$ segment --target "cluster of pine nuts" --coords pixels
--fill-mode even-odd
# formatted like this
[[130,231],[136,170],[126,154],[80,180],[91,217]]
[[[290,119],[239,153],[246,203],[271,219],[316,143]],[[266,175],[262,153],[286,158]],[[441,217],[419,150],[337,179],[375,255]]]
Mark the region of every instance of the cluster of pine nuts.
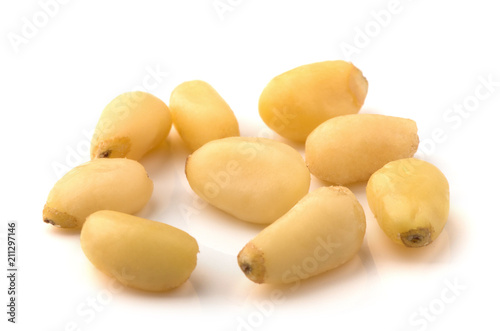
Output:
[[[445,176],[433,164],[413,158],[419,143],[416,123],[410,119],[374,114],[359,114],[368,91],[368,82],[358,68],[346,61],[326,61],[301,66],[274,77],[264,89],[258,103],[259,113],[264,122],[278,134],[297,143],[305,143],[305,160],[297,150],[282,142],[264,138],[240,137],[238,120],[232,110],[214,88],[204,81],[183,82],[172,91],[168,106],[158,98],[146,92],[130,92],[119,95],[104,108],[91,141],[91,160],[71,170],[56,183],[50,192],[43,210],[43,221],[57,227],[81,229],[81,248],[95,267],[128,286],[147,291],[165,291],[185,283],[197,265],[198,242],[186,232],[164,223],[133,216],[147,204],[153,192],[153,183],[140,161],[144,155],[166,140],[173,124],[190,152],[185,167],[186,178],[193,191],[208,203],[242,221],[267,225],[258,235],[246,244],[236,258],[243,274],[256,283],[287,283],[307,278],[337,267],[352,258],[361,248],[367,228],[363,207],[346,185],[365,181],[369,206],[382,229],[394,242],[410,247],[420,247],[430,244],[441,232],[447,221],[449,209],[449,187]],[[293,274],[292,267],[313,258],[315,267],[310,273]],[[311,174],[324,182],[324,186],[310,192]],[[223,181],[224,185],[213,185],[214,177]]]

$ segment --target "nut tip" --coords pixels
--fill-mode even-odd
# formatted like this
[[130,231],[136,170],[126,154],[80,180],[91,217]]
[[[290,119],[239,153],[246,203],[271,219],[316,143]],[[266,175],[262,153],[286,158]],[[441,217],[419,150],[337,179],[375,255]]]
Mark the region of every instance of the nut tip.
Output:
[[241,250],[237,257],[239,266],[247,278],[251,280],[256,283],[263,283],[264,281],[266,271],[264,264],[265,260],[262,251],[256,247],[253,243],[250,242]]
[[422,247],[428,245],[432,242],[431,234],[431,230],[427,228],[416,228],[418,229],[413,229],[407,232],[400,234],[401,240],[406,247],[416,248],[417,247]]

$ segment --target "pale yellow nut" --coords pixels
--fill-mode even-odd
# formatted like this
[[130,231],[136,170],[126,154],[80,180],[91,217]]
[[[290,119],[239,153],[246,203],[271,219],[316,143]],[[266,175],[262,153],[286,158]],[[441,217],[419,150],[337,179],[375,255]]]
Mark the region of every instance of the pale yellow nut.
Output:
[[357,113],[363,105],[368,89],[368,83],[359,69],[349,62],[339,60],[335,61],[327,61],[309,64],[298,67],[277,76],[270,81],[261,94],[259,101],[259,113],[264,122],[273,130],[284,137],[297,142],[304,142],[309,134],[319,125],[330,118],[341,115]]
[[310,174],[300,154],[290,146],[270,139],[260,138],[230,137],[209,142],[194,152],[188,159],[186,163],[186,176],[193,191],[210,204],[242,220],[254,223],[268,224],[274,221],[284,214],[302,198],[308,192],[310,183]]
[[162,223],[114,211],[102,210],[89,215],[81,231],[81,246],[86,256],[95,267],[109,276],[116,278],[119,282],[127,286],[147,291],[165,291],[177,287],[182,284],[189,278],[197,263],[197,254],[199,250],[197,241],[187,233],[175,227]]
[[301,200],[288,212],[275,222],[264,229],[242,249],[238,255],[238,263],[241,269],[248,278],[257,283],[268,283],[275,284],[296,282],[335,268],[350,260],[359,250],[363,242],[366,226],[365,215],[362,207],[352,192],[348,188],[331,186],[320,188],[311,192]]
[[172,124],[171,115],[168,107],[163,101],[149,93],[140,91],[122,93],[110,102],[104,109],[97,124],[91,143],[91,159],[100,158],[127,158],[135,160],[139,160],[142,156],[165,140],[171,128]]
[[449,212],[449,184],[443,173],[435,166],[428,162],[413,158],[407,158],[390,162],[373,174],[368,181],[366,189],[368,203],[380,226],[390,239],[399,244],[409,247],[420,247],[428,245],[437,238],[442,231],[447,221]]
[[150,199],[153,189],[153,183],[149,178],[143,166],[135,160],[117,158],[119,159],[96,159],[83,164],[72,169],[56,182],[49,194],[43,210],[43,221],[61,228],[80,228],[88,215],[99,210],[107,209],[130,213],[135,213],[142,209]]
[[238,122],[231,108],[212,86],[205,82],[200,80],[183,82],[172,91],[170,98],[169,106],[172,113],[173,123],[179,134],[190,150],[193,151],[210,141],[227,137],[236,136],[240,135]]
[[367,181],[374,172],[390,161],[413,156],[418,147],[419,141],[416,124],[413,120],[396,117],[374,114],[353,114],[333,118],[318,126],[309,136],[305,145],[305,154],[307,166],[313,175],[322,180],[339,185],[345,185],[358,182]]

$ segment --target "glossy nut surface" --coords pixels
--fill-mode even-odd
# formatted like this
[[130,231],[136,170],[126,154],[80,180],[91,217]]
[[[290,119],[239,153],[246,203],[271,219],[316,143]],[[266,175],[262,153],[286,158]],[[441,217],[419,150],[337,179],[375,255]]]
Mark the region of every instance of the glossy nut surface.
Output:
[[242,220],[254,223],[268,224],[273,222],[288,211],[292,207],[308,192],[310,183],[310,174],[301,155],[293,148],[283,143],[263,138],[230,137],[209,142],[197,150],[188,158],[185,169],[188,182],[195,193],[214,206]]
[[106,274],[117,279],[121,284],[146,291],[165,291],[179,286],[189,278],[197,263],[198,244],[195,239],[185,232],[169,225],[119,212],[103,210],[90,215],[84,225],[81,232],[81,246],[85,254],[93,265]]
[[368,83],[359,69],[349,62],[338,60],[319,62],[300,66],[274,77],[267,85],[261,94],[259,101],[259,113],[264,122],[275,132],[288,139],[298,142],[304,142],[309,134],[321,123],[335,116],[357,113],[363,105],[368,89]]
[[141,159],[147,152],[156,147],[164,141],[170,131],[172,124],[170,112],[166,104],[161,100],[153,95],[146,92],[138,91],[121,94],[111,101],[104,109],[96,126],[91,142],[91,159],[100,158],[127,158],[135,160]]
[[257,283],[270,283],[275,284],[296,282],[335,268],[351,259],[359,250],[363,242],[366,226],[364,210],[352,192],[344,187],[323,187],[311,192],[301,200],[287,213],[278,220],[264,229],[241,250],[238,256],[238,263],[241,269],[248,278]]
[[210,141],[227,137],[236,136],[240,136],[238,122],[233,112],[229,106],[213,87],[204,81],[197,80],[185,82],[176,87],[171,94],[169,105],[172,114],[174,126],[183,140],[191,151],[193,151]]
[[57,181],[49,193],[43,212],[43,220],[57,227],[70,228],[80,228],[84,222],[87,216],[98,210],[107,209],[130,213],[135,213],[142,209],[148,202],[153,192],[153,183],[142,165],[136,161],[127,159],[107,159],[103,158],[90,161],[74,168]]
[[329,120],[319,126],[311,133],[306,142],[305,149],[306,162],[311,173],[320,179],[336,185],[345,185],[368,180],[373,173],[390,161],[413,156],[418,147],[419,141],[416,123],[410,119],[374,114],[356,114],[340,116]]
[[408,158],[390,162],[372,175],[368,182],[366,190],[368,203],[380,226],[390,239],[397,243],[410,247],[420,247],[425,246],[433,242],[443,230],[448,218],[450,202],[449,195],[449,184],[443,173],[435,166],[428,162],[413,158]]

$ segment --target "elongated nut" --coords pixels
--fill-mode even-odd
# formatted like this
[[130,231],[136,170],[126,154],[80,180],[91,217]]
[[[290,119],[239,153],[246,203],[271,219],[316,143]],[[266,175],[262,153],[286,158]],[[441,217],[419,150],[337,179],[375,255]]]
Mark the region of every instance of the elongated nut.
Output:
[[136,161],[127,159],[95,159],[72,169],[56,182],[49,194],[43,210],[43,221],[57,227],[68,228],[80,228],[88,215],[98,210],[109,209],[129,213],[135,213],[144,207],[151,197],[153,189],[153,183],[149,178],[143,166]]
[[242,249],[238,255],[238,263],[241,269],[248,278],[257,283],[289,283],[308,278],[339,266],[353,257],[359,250],[362,244],[366,228],[365,215],[363,209],[352,192],[344,187],[332,187],[322,187],[308,194],[301,200],[288,212],[275,222],[264,229]]
[[173,123],[177,131],[190,150],[193,151],[210,141],[227,137],[236,136],[240,135],[237,119],[229,106],[213,87],[204,81],[195,80],[185,82],[176,87],[171,93],[169,105],[172,113]]
[[284,214],[308,192],[310,183],[310,174],[300,154],[290,146],[270,139],[259,138],[230,137],[212,141],[204,145],[193,153],[186,162],[186,176],[193,191],[210,204],[242,220],[254,223],[268,224],[274,221]]
[[273,130],[284,137],[297,142],[304,142],[309,134],[321,123],[335,116],[357,113],[363,105],[368,89],[368,83],[361,71],[352,64],[341,60],[314,63],[300,66],[277,76],[270,81],[261,94],[259,101],[259,113],[264,122]]
[[356,114],[340,116],[329,120],[319,126],[311,133],[306,142],[305,149],[306,163],[312,174],[321,179],[334,184],[345,185],[357,182],[367,181],[372,174],[390,161],[413,156],[418,147],[419,141],[416,124],[413,120],[389,116],[373,114]]
[[103,210],[89,215],[81,231],[81,246],[85,254],[94,266],[106,274],[117,279],[121,284],[146,291],[165,291],[179,286],[189,278],[197,263],[198,244],[195,239],[185,232],[172,226],[162,223],[118,212]]
[[164,102],[151,94],[140,91],[122,93],[111,101],[103,110],[95,130],[91,143],[91,159],[100,158],[127,158],[135,160],[139,160],[142,156],[152,149],[156,147],[164,141],[170,131],[172,123],[171,117],[169,109]]
[[368,181],[366,189],[368,203],[380,226],[390,239],[399,244],[409,247],[420,247],[428,245],[436,239],[442,231],[447,221],[449,212],[449,185],[447,179],[440,170],[429,162],[413,158],[408,158],[390,162],[373,174]]

